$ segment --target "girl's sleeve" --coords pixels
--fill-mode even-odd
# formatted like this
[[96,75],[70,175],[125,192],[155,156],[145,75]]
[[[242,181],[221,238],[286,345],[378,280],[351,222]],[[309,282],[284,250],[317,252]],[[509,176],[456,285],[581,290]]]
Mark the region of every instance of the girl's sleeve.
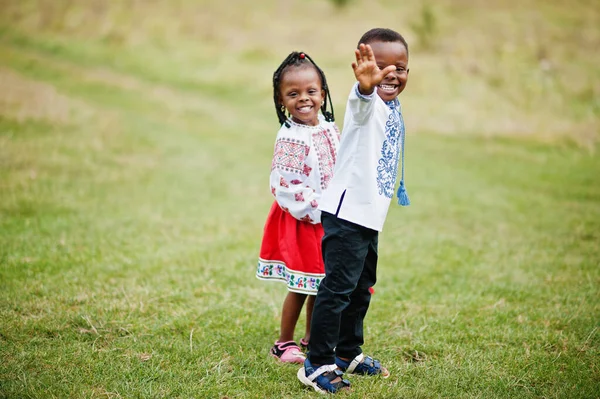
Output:
[[307,158],[310,148],[309,144],[297,139],[282,137],[278,137],[276,141],[270,176],[270,182],[271,192],[282,209],[290,214],[296,219],[314,224],[320,223],[321,213],[318,209],[318,195],[310,185],[311,179],[309,178],[314,169],[305,162]]

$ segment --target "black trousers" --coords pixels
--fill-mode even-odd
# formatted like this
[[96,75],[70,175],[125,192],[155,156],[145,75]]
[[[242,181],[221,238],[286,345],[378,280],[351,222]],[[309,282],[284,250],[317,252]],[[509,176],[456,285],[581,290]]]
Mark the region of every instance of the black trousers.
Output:
[[378,254],[378,231],[367,228],[339,218],[323,211],[321,220],[324,230],[322,249],[326,274],[319,287],[312,316],[308,359],[315,364],[334,364],[335,356],[352,359],[363,352],[361,348],[364,342],[363,324],[369,305],[371,297],[369,290],[376,282],[376,273]]

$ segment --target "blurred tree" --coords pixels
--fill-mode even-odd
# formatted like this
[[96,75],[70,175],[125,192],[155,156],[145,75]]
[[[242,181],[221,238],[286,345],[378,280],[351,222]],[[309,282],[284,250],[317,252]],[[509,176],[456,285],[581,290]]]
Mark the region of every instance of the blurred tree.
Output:
[[420,14],[411,25],[411,27],[417,36],[419,45],[426,50],[433,49],[434,44],[437,33],[437,20],[430,3],[423,3]]
[[350,0],[330,0],[334,5],[335,6],[339,8],[342,8],[349,4],[352,1]]

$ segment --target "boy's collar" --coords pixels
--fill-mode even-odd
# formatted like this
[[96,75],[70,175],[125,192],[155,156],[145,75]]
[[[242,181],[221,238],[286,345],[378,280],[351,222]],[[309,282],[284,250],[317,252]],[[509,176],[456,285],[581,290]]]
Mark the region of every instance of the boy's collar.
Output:
[[391,109],[398,109],[400,104],[398,98],[395,98],[395,99],[388,101],[384,101],[385,104]]

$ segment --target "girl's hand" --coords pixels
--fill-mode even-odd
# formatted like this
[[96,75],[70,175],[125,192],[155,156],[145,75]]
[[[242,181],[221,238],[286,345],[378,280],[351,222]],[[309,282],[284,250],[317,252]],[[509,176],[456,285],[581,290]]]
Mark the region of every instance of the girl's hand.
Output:
[[366,45],[361,43],[358,49],[355,50],[356,62],[352,62],[352,66],[355,76],[359,83],[359,90],[362,95],[370,95],[374,89],[384,78],[388,74],[397,68],[393,65],[388,66],[381,71],[377,65],[374,54],[370,45]]

